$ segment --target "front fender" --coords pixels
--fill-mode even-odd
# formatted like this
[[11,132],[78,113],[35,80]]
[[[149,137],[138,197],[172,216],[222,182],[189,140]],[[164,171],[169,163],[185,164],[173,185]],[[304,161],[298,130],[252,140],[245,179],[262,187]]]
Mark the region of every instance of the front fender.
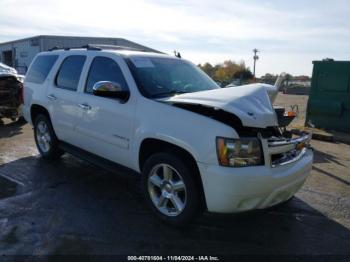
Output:
[[[158,139],[173,144],[182,148],[190,153],[196,161],[208,164],[218,164],[216,152],[216,137],[221,136],[234,138],[238,138],[237,132],[231,127],[208,117],[167,104],[144,98],[142,102],[138,103],[136,111],[135,132],[135,139],[133,145],[135,154],[139,153],[140,147],[143,140],[149,138]],[[135,159],[135,167],[138,167],[138,160]]]

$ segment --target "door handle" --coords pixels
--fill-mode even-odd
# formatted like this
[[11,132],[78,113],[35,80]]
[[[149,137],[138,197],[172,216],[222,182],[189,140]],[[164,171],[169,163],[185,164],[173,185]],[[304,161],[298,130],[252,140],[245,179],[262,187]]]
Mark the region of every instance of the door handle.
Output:
[[79,104],[79,107],[86,111],[91,109],[91,106],[86,104]]
[[57,97],[55,95],[51,94],[46,96],[48,97],[47,98],[51,100],[57,100]]

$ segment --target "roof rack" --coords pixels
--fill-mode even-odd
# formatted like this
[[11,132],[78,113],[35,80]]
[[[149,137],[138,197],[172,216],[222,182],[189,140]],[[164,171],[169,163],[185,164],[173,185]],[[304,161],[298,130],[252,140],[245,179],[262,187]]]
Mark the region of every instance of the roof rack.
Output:
[[113,45],[95,44],[89,44],[79,47],[60,47],[56,46],[48,50],[49,51],[62,50],[69,51],[67,50],[81,49],[85,49],[94,51],[109,50],[123,50],[134,51],[147,52],[151,52],[144,49],[140,49],[136,48],[123,46]]
[[105,49],[110,50],[121,50],[138,51],[147,52],[147,50],[139,48],[130,47],[124,46],[114,45],[96,44],[89,44],[85,46],[83,46],[87,48],[88,49],[97,49],[101,50]]
[[61,47],[55,46],[48,50],[49,51],[62,50],[69,51],[67,50],[77,49],[81,49],[85,47]]

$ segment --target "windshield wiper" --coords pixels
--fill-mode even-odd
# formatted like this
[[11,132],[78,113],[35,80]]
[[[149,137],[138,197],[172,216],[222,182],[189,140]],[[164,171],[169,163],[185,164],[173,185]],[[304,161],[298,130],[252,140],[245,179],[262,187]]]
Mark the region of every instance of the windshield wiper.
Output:
[[173,91],[159,92],[161,93],[153,94],[151,97],[153,98],[167,96],[174,96],[174,95],[187,93],[189,92],[174,90]]

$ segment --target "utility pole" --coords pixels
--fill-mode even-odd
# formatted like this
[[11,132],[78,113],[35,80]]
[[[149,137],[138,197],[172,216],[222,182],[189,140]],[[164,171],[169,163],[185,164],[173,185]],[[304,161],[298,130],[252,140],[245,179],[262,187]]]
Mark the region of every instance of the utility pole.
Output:
[[256,71],[256,62],[259,58],[260,57],[256,54],[261,51],[259,51],[259,50],[255,48],[256,49],[253,49],[254,54],[253,58],[254,60],[254,66],[253,73],[255,79]]

